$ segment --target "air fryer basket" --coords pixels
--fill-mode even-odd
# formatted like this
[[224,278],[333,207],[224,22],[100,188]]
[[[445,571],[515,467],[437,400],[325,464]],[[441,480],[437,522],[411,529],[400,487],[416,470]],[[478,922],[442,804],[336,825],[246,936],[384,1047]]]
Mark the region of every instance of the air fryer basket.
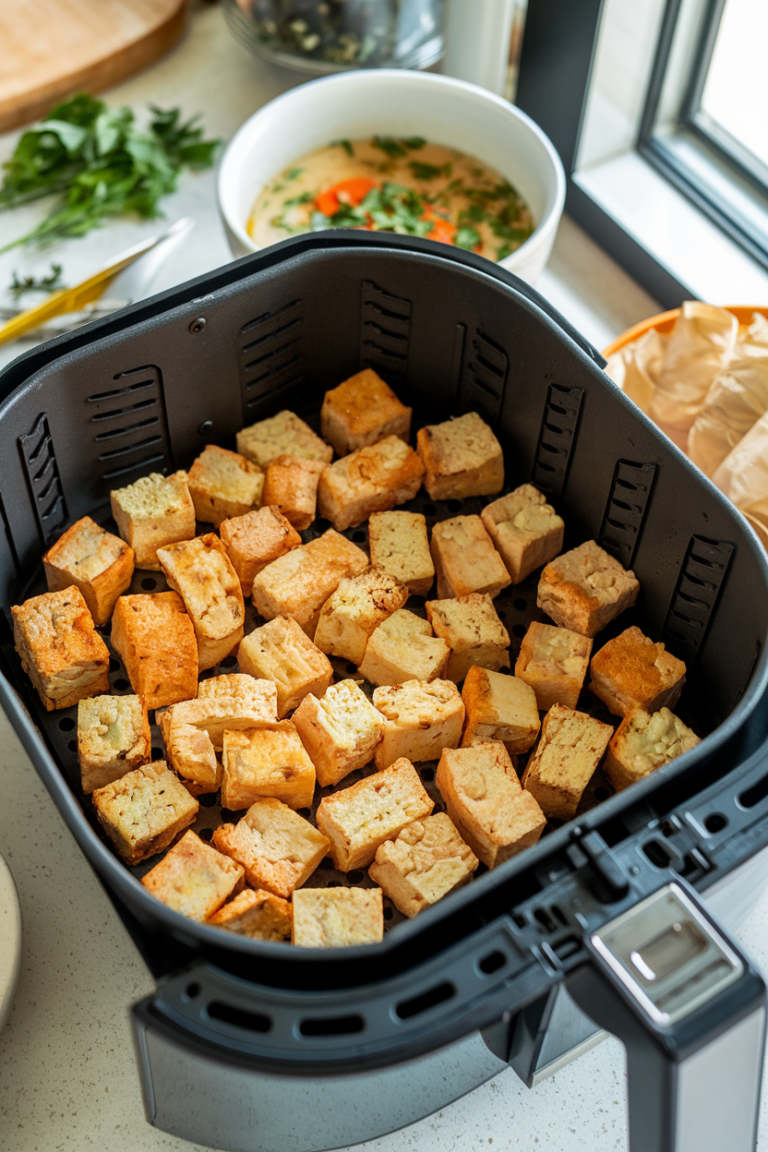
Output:
[[[601,357],[532,290],[498,267],[445,246],[382,234],[337,233],[293,239],[48,344],[13,363],[0,377],[0,453],[4,462],[0,504],[0,581],[4,618],[0,698],[60,810],[162,984],[157,996],[137,1010],[145,1025],[164,1029],[173,1042],[262,1069],[326,1073],[384,1066],[430,1051],[479,1027],[503,1059],[510,1057],[515,1013],[586,962],[589,934],[674,878],[688,890],[703,889],[768,842],[764,752],[768,614],[768,566],[757,539],[731,506],[604,377]],[[79,791],[74,748],[74,710],[45,714],[20,669],[8,628],[9,605],[44,589],[39,558],[65,526],[86,513],[108,525],[108,492],[149,472],[186,467],[209,441],[231,447],[238,428],[288,407],[314,420],[324,391],[365,366],[374,367],[413,408],[417,425],[475,409],[493,426],[504,448],[508,490],[530,479],[566,519],[566,549],[592,537],[639,576],[641,596],[612,634],[636,622],[689,666],[680,714],[705,738],[697,748],[602,804],[594,788],[575,821],[553,829],[535,846],[408,922],[394,916],[381,945],[321,951],[253,941],[186,920],[152,898],[99,838]],[[535,612],[535,580],[498,598],[515,646]],[[461,510],[451,503],[432,505],[423,493],[413,504],[434,522]],[[161,588],[157,574],[138,573],[132,591]],[[117,661],[109,676],[114,691],[130,689]],[[197,828],[219,819],[203,806]],[[346,533],[364,545],[365,527]]]

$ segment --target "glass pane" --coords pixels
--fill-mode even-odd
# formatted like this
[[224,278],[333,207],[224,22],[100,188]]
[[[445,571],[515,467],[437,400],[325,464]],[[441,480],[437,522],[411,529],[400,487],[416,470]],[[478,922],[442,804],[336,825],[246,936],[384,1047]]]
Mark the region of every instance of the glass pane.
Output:
[[726,0],[724,11],[702,99],[702,109],[764,164],[768,166],[768,69],[766,65],[766,46],[768,42],[768,3],[764,0]]

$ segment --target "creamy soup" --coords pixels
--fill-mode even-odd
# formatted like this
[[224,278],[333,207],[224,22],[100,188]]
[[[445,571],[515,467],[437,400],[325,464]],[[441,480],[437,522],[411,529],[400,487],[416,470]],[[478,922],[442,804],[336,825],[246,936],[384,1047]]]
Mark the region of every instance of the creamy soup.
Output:
[[451,243],[497,261],[509,255],[527,239],[535,227],[529,209],[518,193],[496,170],[461,152],[416,138],[375,137],[367,140],[337,141],[300,158],[265,187],[255,204],[248,226],[249,235],[261,247],[295,234],[337,227],[345,227],[396,232]]

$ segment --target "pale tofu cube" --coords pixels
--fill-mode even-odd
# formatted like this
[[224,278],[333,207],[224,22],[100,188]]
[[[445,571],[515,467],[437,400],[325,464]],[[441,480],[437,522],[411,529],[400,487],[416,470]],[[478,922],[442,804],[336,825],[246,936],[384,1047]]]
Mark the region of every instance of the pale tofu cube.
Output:
[[574,817],[584,791],[598,765],[613,734],[613,728],[587,715],[556,704],[548,712],[543,722],[539,742],[529,761],[522,779],[523,787],[535,797],[546,816],[567,820]]
[[120,696],[100,695],[78,702],[77,733],[78,759],[80,767],[83,792],[88,794],[118,779],[133,769],[149,762],[151,758],[151,736],[147,712],[140,697],[133,695]]
[[322,696],[334,677],[332,667],[326,655],[309,639],[295,620],[278,617],[250,633],[241,642],[238,652],[238,662],[241,669],[253,676],[273,681],[276,685],[278,718],[282,718],[298,706],[308,693]]
[[546,501],[545,496],[531,484],[526,484],[486,506],[481,513],[483,523],[506,566],[514,585],[524,580],[535,570],[556,557],[562,548],[564,529],[564,521]]
[[555,702],[575,710],[583,687],[593,643],[591,639],[565,628],[560,628],[532,621],[523,639],[515,666],[515,676],[531,686],[536,694],[537,706],[540,711],[548,711]]
[[331,522],[338,532],[362,523],[371,513],[390,509],[413,498],[420,488],[424,469],[418,454],[397,436],[390,436],[375,444],[355,451],[326,468],[321,476],[318,491],[318,503],[320,514]]
[[605,774],[617,792],[642,778],[699,744],[700,740],[690,728],[667,708],[663,707],[652,714],[639,708],[635,709],[627,714],[610,741],[604,763]]
[[80,590],[96,625],[104,625],[110,617],[117,598],[129,587],[134,569],[134,552],[124,541],[100,528],[90,517],[86,516],[74,523],[42,557],[48,590],[53,593],[74,585]]
[[343,578],[321,609],[314,639],[315,644],[326,654],[344,658],[357,665],[361,664],[370,638],[375,629],[397,610],[402,608],[408,598],[408,588],[381,568],[371,567],[358,575]]
[[459,834],[447,813],[436,813],[409,825],[401,831],[395,839],[383,843],[377,850],[375,860],[369,869],[369,875],[402,913],[411,918],[443,897],[467,883],[478,866],[479,860]]
[[200,806],[163,760],[134,769],[119,779],[93,792],[94,807],[99,821],[121,857],[130,865],[134,865],[164,850],[195,820]]
[[193,538],[195,534],[195,508],[188,489],[186,472],[179,471],[167,477],[157,473],[152,473],[123,488],[110,491],[111,509],[120,535],[135,552],[135,567],[159,571],[161,566],[157,556],[158,547]]
[[201,679],[198,686],[198,697],[202,699],[213,697],[233,697],[258,708],[276,708],[276,689],[267,682],[244,673],[229,673]]
[[354,680],[345,680],[329,687],[320,699],[311,693],[306,696],[294,713],[292,719],[316,769],[318,783],[322,788],[336,784],[351,772],[361,768],[373,759],[375,748],[382,736],[384,720]]
[[257,510],[222,522],[220,526],[220,536],[240,581],[244,596],[250,596],[255,576],[271,563],[291,550],[301,545],[301,536],[278,509],[270,506],[265,506]]
[[380,942],[383,937],[383,901],[381,889],[339,888],[326,889],[301,889],[293,894],[293,929],[292,940],[295,945],[306,947],[337,947]]
[[465,712],[461,697],[455,684],[446,680],[436,680],[426,683],[413,680],[400,684],[378,687],[373,692],[373,704],[385,718],[382,740],[375,750],[375,763],[380,770],[404,757],[413,762],[437,759],[444,747],[457,747],[461,738]]
[[[201,682],[206,688],[197,699],[183,701],[168,709],[159,719],[164,738],[167,731],[171,733],[177,725],[192,725],[206,732],[217,752],[222,750],[224,732],[273,725],[277,722],[278,693],[276,685],[269,680],[240,674]],[[214,684],[214,689],[207,688],[208,684]]]
[[198,646],[198,667],[201,672],[215,666],[236,648],[243,636],[245,615],[243,595],[239,581],[224,546],[218,537],[212,533],[159,549],[157,555],[170,586],[180,594],[194,627]]
[[462,691],[466,714],[466,724],[462,742],[463,747],[491,741],[502,741],[511,756],[526,752],[533,746],[539,731],[540,723],[535,692],[529,685],[512,676],[473,666],[467,672]]
[[142,697],[150,710],[194,697],[197,692],[198,670],[198,647],[193,624],[186,612],[181,597],[175,592],[121,596],[117,601],[112,620],[111,641],[122,660],[134,691]]
[[167,760],[180,777],[192,795],[216,793],[221,785],[222,777],[222,769],[217,759],[215,750],[209,734],[203,729],[189,723],[176,723],[169,725],[168,734],[164,736]]
[[359,668],[360,674],[373,685],[390,685],[412,680],[430,681],[444,677],[451,650],[445,640],[435,637],[429,622],[404,609],[399,609],[375,629],[368,643],[363,660]]
[[366,867],[373,861],[378,848],[385,840],[395,837],[407,825],[430,814],[434,805],[409,759],[399,758],[387,768],[325,798],[320,802],[316,817],[318,827],[331,841],[330,851],[335,867],[345,872]]
[[470,667],[479,666],[495,671],[510,666],[509,649],[510,638],[495,609],[491,597],[484,593],[473,593],[465,596],[427,602],[425,606],[428,618],[436,636],[445,640],[451,650],[445,677],[458,683],[464,679]]
[[203,452],[193,463],[188,473],[188,486],[198,520],[218,527],[227,518],[241,516],[260,506],[265,475],[260,468],[239,454],[214,445],[207,445]]
[[421,514],[402,511],[375,512],[369,518],[368,533],[371,563],[381,567],[408,587],[414,595],[426,595],[434,581],[435,571],[430,551],[425,517]]
[[314,433],[308,425],[291,411],[283,410],[274,416],[244,428],[237,435],[237,451],[254,463],[265,469],[271,461],[282,455],[288,455],[330,463],[334,450]]
[[243,887],[243,868],[204,842],[191,830],[186,832],[159,863],[141,878],[141,883],[158,899],[177,912],[199,922],[205,921],[231,896]]
[[242,865],[248,882],[253,888],[265,890],[287,899],[293,891],[307,880],[328,852],[331,843],[323,833],[281,801],[269,797],[255,802],[236,825],[225,824],[214,830],[213,839],[215,847]]
[[601,700],[613,714],[624,717],[637,707],[651,714],[662,707],[672,708],[678,700],[685,682],[686,664],[667,651],[663,643],[653,641],[634,625],[606,644],[593,656],[590,667],[590,691]]
[[331,444],[340,457],[358,449],[376,443],[389,436],[398,436],[407,442],[409,438],[412,409],[402,404],[392,390],[373,369],[366,368],[325,394],[321,412],[321,431],[323,438]]
[[326,465],[322,461],[302,459],[296,456],[285,455],[276,458],[267,467],[263,499],[265,504],[276,507],[297,530],[305,530],[313,523],[316,514],[317,490],[320,477]]
[[640,586],[633,572],[627,570],[593,541],[588,541],[569,552],[562,554],[544,568],[538,584],[537,605],[560,626],[592,638],[624,610],[635,603]]
[[221,789],[222,806],[233,811],[248,807],[257,800],[266,797],[278,799],[293,809],[309,808],[312,804],[316,777],[314,765],[303,745],[295,725],[286,720],[272,727],[225,732],[223,742],[223,779]]
[[207,922],[247,938],[271,941],[282,941],[290,939],[292,924],[292,906],[287,900],[262,890],[245,889],[211,916]]
[[431,549],[437,575],[437,594],[439,598],[459,597],[473,593],[488,593],[492,598],[511,583],[510,577],[479,516],[471,515],[457,517],[435,524],[432,531]]
[[491,429],[476,412],[472,412],[437,425],[422,427],[417,434],[417,447],[426,469],[425,486],[432,500],[461,499],[472,496],[495,494],[504,486],[504,462],[501,446]]

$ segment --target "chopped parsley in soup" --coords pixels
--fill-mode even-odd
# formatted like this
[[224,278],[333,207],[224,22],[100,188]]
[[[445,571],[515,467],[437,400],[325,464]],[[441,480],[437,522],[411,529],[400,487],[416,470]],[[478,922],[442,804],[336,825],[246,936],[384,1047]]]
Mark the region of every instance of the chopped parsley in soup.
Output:
[[497,261],[506,258],[530,236],[535,226],[527,205],[513,187],[495,170],[464,153],[417,138],[374,137],[368,140],[341,140],[303,156],[266,186],[255,204],[247,229],[258,246],[265,246],[294,234],[336,227],[349,227],[420,236],[453,244]]

